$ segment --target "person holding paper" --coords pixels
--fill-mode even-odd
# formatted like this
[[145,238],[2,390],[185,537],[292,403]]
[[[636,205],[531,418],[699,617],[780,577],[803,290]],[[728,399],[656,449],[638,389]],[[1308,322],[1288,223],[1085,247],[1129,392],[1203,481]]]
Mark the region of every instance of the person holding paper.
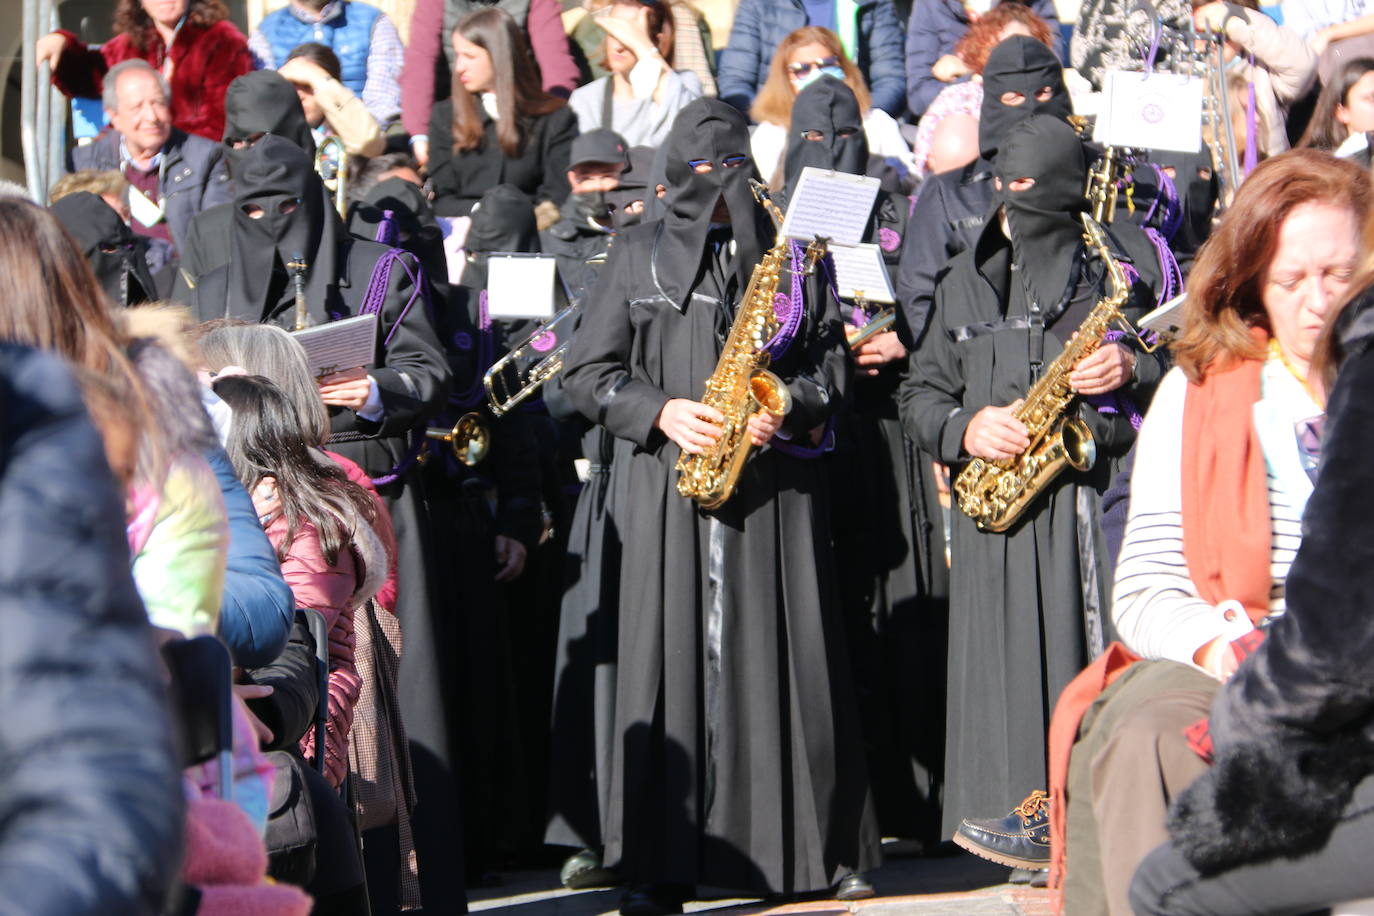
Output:
[[[943,694],[947,573],[931,461],[905,436],[896,412],[895,393],[907,369],[906,350],[893,330],[871,336],[854,350],[858,368],[850,409],[839,414],[835,426],[835,450],[826,458],[832,489],[845,497],[836,502],[833,530],[852,667],[864,703],[860,709],[882,834],[939,843],[939,771],[926,765],[942,756],[943,704],[923,701]],[[785,163],[783,195],[790,203],[804,167],[862,174],[869,155],[858,101],[846,83],[825,75],[801,90],[793,106]],[[863,241],[876,245],[878,281],[867,283],[872,300],[865,310],[852,296],[853,278],[836,269],[847,336],[875,317],[891,283],[881,272],[894,271],[908,209],[906,196],[879,191]]]
[[[1089,425],[1096,443],[1096,463],[1090,471],[1064,471],[1037,496],[1019,522],[1003,534],[982,531],[958,509],[951,512],[950,624],[947,738],[942,836],[966,832],[960,818],[1006,812],[1030,787],[1045,785],[1045,729],[1058,693],[1103,646],[1109,577],[1097,523],[1099,498],[1135,437],[1131,417],[1144,410],[1163,371],[1164,354],[1148,354],[1130,337],[1104,344],[1070,371],[1067,379],[1079,397],[1068,410]],[[1040,370],[1051,363],[1105,292],[1105,266],[1085,248],[1081,215],[1087,207],[1082,192],[1088,168],[1083,146],[1073,129],[1053,115],[1035,114],[1005,133],[993,168],[997,209],[971,248],[956,257],[935,289],[935,308],[899,394],[902,421],[916,442],[958,473],[971,458],[1012,459],[1028,446],[1027,427],[1014,413]],[[1132,322],[1153,308],[1159,274],[1150,268],[1153,252],[1141,233],[1107,229],[1112,255],[1140,272],[1122,311]]]
[[[203,275],[189,297],[197,319],[231,318],[292,328],[296,323],[296,278],[303,284],[307,326],[314,326],[375,309],[380,324],[377,354],[371,363],[320,380],[319,391],[330,412],[331,448],[359,464],[374,479],[396,525],[399,591],[395,612],[406,632],[431,633],[436,615],[450,613],[436,604],[429,583],[426,509],[406,461],[409,435],[443,405],[450,383],[449,370],[428,315],[426,281],[409,254],[345,235],[307,153],[287,139],[270,133],[243,151],[233,165],[236,190],[226,242],[228,263]],[[413,679],[432,676],[423,663],[424,650],[417,649],[417,663],[402,666],[400,691],[408,736],[416,748],[413,760],[422,815],[415,820],[415,838],[421,861],[430,862],[453,856],[451,826],[458,814],[451,806],[452,752],[447,743],[447,711],[410,699],[420,695]],[[440,868],[421,878],[427,907],[460,897]]]
[[676,463],[682,452],[697,453],[720,434],[720,413],[700,401],[738,303],[776,231],[751,194],[747,128],[743,116],[722,101],[702,99],[684,108],[663,148],[668,189],[664,219],[631,227],[618,236],[567,356],[563,386],[576,409],[617,437],[608,486],[621,520],[620,600],[614,755],[604,833],[606,862],[632,887],[620,904],[622,914],[677,913],[699,883],[762,894],[795,894],[833,889],[845,900],[873,894],[862,873],[878,862],[879,850],[838,601],[820,436],[848,393],[851,361],[838,308],[819,271],[805,279],[785,266],[778,287],[796,316],[793,333],[780,335],[771,368],[787,386],[793,405],[784,418],[756,413],[748,424],[754,451],[730,500],[711,512],[678,494]]

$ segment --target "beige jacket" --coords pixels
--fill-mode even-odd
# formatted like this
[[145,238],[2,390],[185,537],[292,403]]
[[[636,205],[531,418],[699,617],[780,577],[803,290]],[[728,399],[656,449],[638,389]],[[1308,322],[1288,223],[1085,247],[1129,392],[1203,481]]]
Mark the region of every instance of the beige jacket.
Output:
[[1247,58],[1243,58],[1232,65],[1231,71],[1249,79],[1253,73],[1256,96],[1256,105],[1260,120],[1259,147],[1263,155],[1271,156],[1290,148],[1285,125],[1289,106],[1306,92],[1316,77],[1317,56],[1298,33],[1280,26],[1263,13],[1228,4],[1230,15],[1226,22],[1226,36],[1255,57],[1255,67],[1251,67]]

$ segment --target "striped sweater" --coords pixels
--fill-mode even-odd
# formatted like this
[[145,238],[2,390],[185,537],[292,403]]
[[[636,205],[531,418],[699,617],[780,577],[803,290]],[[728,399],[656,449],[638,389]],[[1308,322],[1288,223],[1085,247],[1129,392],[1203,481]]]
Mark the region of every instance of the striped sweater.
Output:
[[[1112,618],[1125,644],[1147,659],[1169,659],[1192,665],[1194,651],[1218,636],[1231,641],[1253,628],[1238,602],[1225,601],[1215,607],[1202,598],[1189,575],[1182,548],[1181,481],[1183,413],[1187,383],[1181,370],[1174,368],[1162,379],[1138,437],[1128,521],[1115,575]],[[1298,443],[1297,425],[1321,414],[1321,409],[1279,361],[1270,359],[1262,371],[1262,397],[1254,406],[1254,419],[1266,461],[1272,534],[1270,612],[1278,615],[1285,610],[1284,582],[1301,539],[1301,516],[1312,487]]]

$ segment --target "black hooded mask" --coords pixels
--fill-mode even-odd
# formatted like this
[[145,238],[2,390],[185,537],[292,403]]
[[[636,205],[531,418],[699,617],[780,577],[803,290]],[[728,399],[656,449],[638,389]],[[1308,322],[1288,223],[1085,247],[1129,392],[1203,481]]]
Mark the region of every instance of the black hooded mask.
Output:
[[[1213,214],[1218,198],[1219,188],[1209,149],[1204,145],[1200,151],[1191,153],[1171,151],[1150,151],[1150,161],[1162,169],[1173,169],[1172,178],[1182,212],[1181,222],[1170,242],[1171,247],[1183,260],[1190,260],[1210,234]],[[1143,170],[1137,167],[1137,175]]]
[[[789,198],[806,166],[858,175],[865,174],[869,155],[862,114],[853,92],[845,83],[827,75],[815,79],[798,94],[793,104],[784,162],[785,198]],[[819,139],[805,139],[809,133]]]
[[[720,100],[701,98],[682,109],[662,147],[667,188],[666,212],[655,240],[651,265],[653,280],[662,294],[681,310],[700,279],[709,253],[707,243],[716,203],[723,199],[729,211],[730,231],[735,241],[734,268],[742,292],[765,249],[764,239],[770,237],[771,222],[755,200],[749,183],[756,175],[751,156],[747,122],[739,111]],[[709,162],[712,170],[698,173],[692,163]]]
[[70,233],[89,262],[98,281],[114,305],[131,306],[156,299],[157,295],[153,279],[146,260],[147,241],[133,233],[116,212],[98,195],[88,192],[78,192],[63,197],[52,205],[50,210]]
[[[1000,42],[990,53],[983,71],[983,97],[979,125],[979,142],[981,154],[987,160],[994,159],[1011,129],[1034,114],[1050,115],[1066,123],[1073,112],[1070,97],[1063,79],[1062,65],[1050,49],[1036,39],[1017,35]],[[1019,92],[1025,99],[1018,105],[1005,105],[1001,97],[1008,92]],[[1036,95],[1048,86],[1050,96],[1041,102]]]
[[[619,186],[605,195],[612,208],[611,222],[613,229],[619,231],[644,220],[647,207],[647,199],[652,193],[648,186],[656,151],[653,147],[637,146],[630,149],[628,153],[629,166],[621,175]],[[629,214],[626,209],[636,201],[644,204],[639,213]]]
[[[1073,128],[1060,119],[1044,114],[1032,116],[1010,130],[994,164],[994,174],[1002,186],[994,195],[1006,212],[1015,268],[1028,285],[1027,296],[1049,312],[1064,301],[1070,282],[1077,279],[1074,270],[1083,234],[1080,216],[1088,208],[1083,193],[1088,168],[1082,143]],[[1033,187],[1013,191],[1013,183],[1026,178],[1034,179]]]
[[[330,287],[335,282],[341,227],[336,213],[326,205],[321,182],[304,150],[280,136],[269,135],[245,151],[235,178],[236,194],[233,203],[229,295],[230,310],[240,316],[251,315],[260,320],[270,318],[294,300],[294,268],[288,274],[288,265],[297,261],[303,262],[310,325],[328,321],[327,301]],[[263,211],[259,219],[249,215],[256,209]]]
[[283,137],[297,146],[313,160],[316,150],[315,141],[294,86],[274,70],[258,70],[241,75],[231,82],[224,97],[225,118],[224,141],[231,175],[237,179],[247,149],[234,149],[232,143],[265,133]]
[[488,190],[471,210],[471,225],[464,244],[469,259],[462,273],[462,285],[472,289],[484,289],[487,282],[486,260],[489,255],[496,252],[537,253],[541,251],[536,220],[531,199],[514,185],[502,184]]

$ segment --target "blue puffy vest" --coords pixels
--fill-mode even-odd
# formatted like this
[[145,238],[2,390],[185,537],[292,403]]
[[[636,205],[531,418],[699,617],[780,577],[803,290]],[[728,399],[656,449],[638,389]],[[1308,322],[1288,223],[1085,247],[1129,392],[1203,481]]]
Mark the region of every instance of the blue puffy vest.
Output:
[[270,44],[275,65],[282,66],[291,50],[303,43],[316,42],[331,48],[339,59],[341,66],[341,83],[360,96],[365,83],[372,30],[382,11],[358,0],[339,0],[328,19],[317,23],[306,23],[299,20],[287,6],[271,13],[262,20],[259,28]]

